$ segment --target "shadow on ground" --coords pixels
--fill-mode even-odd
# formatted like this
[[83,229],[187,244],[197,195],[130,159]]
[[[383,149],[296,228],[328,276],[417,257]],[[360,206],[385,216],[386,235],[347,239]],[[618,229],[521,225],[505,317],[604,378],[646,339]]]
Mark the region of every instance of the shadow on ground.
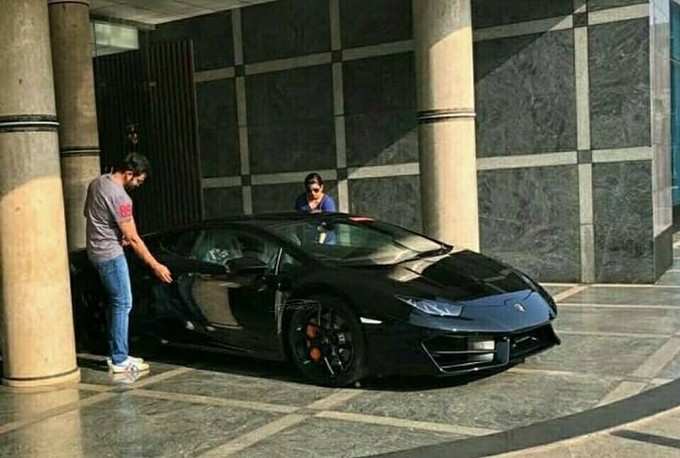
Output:
[[[290,363],[268,361],[238,356],[215,350],[160,343],[156,338],[133,338],[131,353],[152,362],[214,372],[304,384],[312,383],[304,379]],[[365,379],[353,387],[366,390],[383,391],[401,391],[405,392],[444,389],[469,384],[499,374],[509,368],[499,370],[487,371],[472,374],[446,377],[426,376],[411,377],[405,376],[395,376]],[[79,358],[78,363],[80,367],[106,371],[107,367],[103,359],[106,355],[100,351],[92,353],[101,356],[101,361],[85,358]]]

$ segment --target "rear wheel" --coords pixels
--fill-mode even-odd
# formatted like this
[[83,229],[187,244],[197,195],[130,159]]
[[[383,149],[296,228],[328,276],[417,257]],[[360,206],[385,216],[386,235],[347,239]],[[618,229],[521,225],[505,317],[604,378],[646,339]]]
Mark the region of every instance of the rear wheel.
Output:
[[75,301],[74,314],[76,341],[78,351],[86,351],[98,354],[108,354],[108,344],[106,318],[106,311],[107,305],[104,299],[99,293],[84,291],[77,295]]
[[344,386],[356,382],[364,376],[365,366],[365,345],[360,323],[353,311],[339,299],[327,296],[318,296],[290,305],[293,310],[288,325],[288,342],[291,359],[304,376],[314,383],[331,386]]

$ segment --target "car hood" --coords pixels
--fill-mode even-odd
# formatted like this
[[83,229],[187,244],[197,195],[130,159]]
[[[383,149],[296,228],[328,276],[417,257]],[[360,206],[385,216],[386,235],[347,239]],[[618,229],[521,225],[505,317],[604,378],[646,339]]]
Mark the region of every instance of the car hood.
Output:
[[478,306],[491,305],[500,305],[517,294],[525,296],[534,289],[517,271],[488,257],[467,250],[445,255],[403,262],[391,268],[388,276],[395,284],[398,290],[410,291],[414,294],[442,296],[447,300],[471,302]]
[[451,331],[484,332],[488,331],[509,332],[538,326],[553,319],[556,313],[538,288],[520,272],[488,257],[469,251],[459,251],[451,254],[403,262],[391,268],[387,275],[391,280],[395,294],[417,297],[445,299],[463,305],[463,312],[459,318],[436,317],[424,314],[410,307],[402,307],[383,309],[390,316],[420,326]]

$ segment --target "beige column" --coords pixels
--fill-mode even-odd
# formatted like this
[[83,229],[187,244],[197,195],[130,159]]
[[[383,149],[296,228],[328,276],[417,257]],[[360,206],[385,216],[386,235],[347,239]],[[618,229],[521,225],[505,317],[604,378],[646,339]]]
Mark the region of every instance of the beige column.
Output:
[[68,248],[72,250],[85,247],[85,220],[82,212],[88,183],[100,174],[99,149],[92,58],[93,57],[89,16],[89,2],[84,0],[48,0],[57,115],[59,122],[59,137],[66,217]]
[[431,236],[458,246],[479,251],[478,205],[477,191],[472,34],[470,0],[413,0],[420,155],[421,188],[424,231]]
[[23,0],[3,3],[0,19],[0,34],[3,43],[0,47],[0,156],[0,284],[2,301],[0,305],[0,335],[3,358],[3,384],[19,387],[31,387],[76,381],[81,377],[76,364],[63,200],[53,82],[47,4],[44,0]]

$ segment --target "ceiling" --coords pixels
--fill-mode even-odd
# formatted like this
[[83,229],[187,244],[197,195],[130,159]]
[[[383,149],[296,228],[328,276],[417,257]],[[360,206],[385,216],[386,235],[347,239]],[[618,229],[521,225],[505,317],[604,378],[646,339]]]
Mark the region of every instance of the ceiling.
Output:
[[97,18],[107,18],[149,25],[154,25],[175,20],[212,13],[220,11],[248,6],[255,4],[268,2],[274,0],[90,0],[90,13]]

